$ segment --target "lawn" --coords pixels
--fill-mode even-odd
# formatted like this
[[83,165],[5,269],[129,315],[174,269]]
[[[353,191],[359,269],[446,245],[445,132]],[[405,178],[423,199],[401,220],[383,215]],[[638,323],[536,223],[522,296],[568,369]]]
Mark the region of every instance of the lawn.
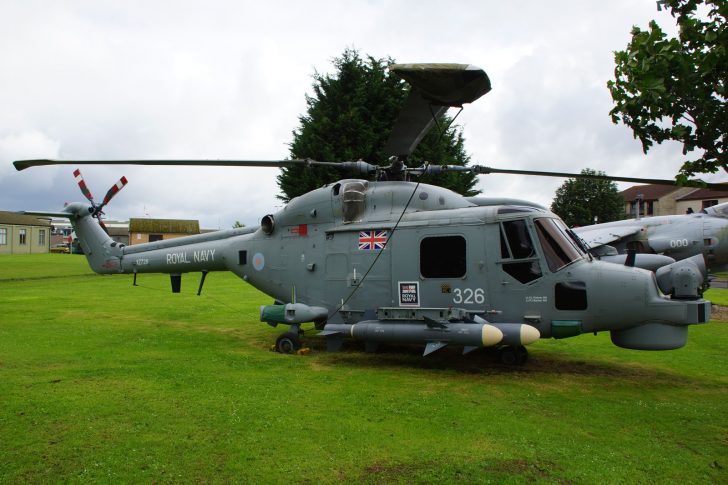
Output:
[[[464,356],[449,347],[423,359],[420,348],[398,347],[367,355],[360,345],[348,345],[342,353],[325,353],[323,340],[308,331],[304,343],[312,349],[308,355],[281,355],[268,350],[280,331],[258,322],[258,306],[271,300],[229,273],[211,273],[201,297],[196,295],[199,274],[185,276],[181,294],[172,294],[165,275],[141,275],[135,288],[130,276],[91,276],[81,255],[0,256],[0,482],[242,482],[493,483],[529,481],[594,483],[641,482],[728,482],[728,324],[718,322],[692,327],[687,347],[669,352],[634,352],[612,346],[608,334],[536,342],[526,367],[501,367],[490,352],[477,352]],[[725,298],[727,290],[709,290],[717,298]]]

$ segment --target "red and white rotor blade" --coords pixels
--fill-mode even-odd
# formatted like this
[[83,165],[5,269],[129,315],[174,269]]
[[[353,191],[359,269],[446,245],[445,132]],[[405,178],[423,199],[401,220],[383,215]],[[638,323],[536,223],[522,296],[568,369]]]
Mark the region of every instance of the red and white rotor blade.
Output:
[[108,236],[109,232],[108,229],[103,221],[99,215],[98,217],[98,221],[101,227]]
[[80,189],[83,194],[90,202],[94,203],[92,195],[85,182],[81,173],[79,169],[76,169],[73,173],[75,179],[78,184]]
[[122,176],[119,181],[108,190],[102,203],[102,206],[104,206],[124,187],[128,182],[125,176]]

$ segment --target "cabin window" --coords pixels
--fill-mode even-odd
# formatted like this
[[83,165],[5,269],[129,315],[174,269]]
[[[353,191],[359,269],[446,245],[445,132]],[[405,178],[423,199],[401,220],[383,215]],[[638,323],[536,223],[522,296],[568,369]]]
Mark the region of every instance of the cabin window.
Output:
[[461,236],[443,236],[439,237],[427,237],[422,240],[420,244],[420,272],[423,277],[428,278],[460,278],[466,275],[466,245],[465,238]]
[[565,225],[559,221],[549,218],[535,219],[536,231],[545,256],[546,261],[550,271],[555,272],[559,270],[572,262],[582,258],[582,254],[574,245],[565,233],[566,229]]
[[501,232],[500,236],[501,248],[501,258],[508,260],[517,260],[512,262],[509,261],[502,263],[503,270],[518,281],[525,284],[530,282],[542,276],[540,266],[533,242],[524,219],[519,220],[506,221],[501,224]]
[[240,250],[238,253],[239,260],[238,264],[241,265],[246,265],[247,263],[247,251],[245,250]]

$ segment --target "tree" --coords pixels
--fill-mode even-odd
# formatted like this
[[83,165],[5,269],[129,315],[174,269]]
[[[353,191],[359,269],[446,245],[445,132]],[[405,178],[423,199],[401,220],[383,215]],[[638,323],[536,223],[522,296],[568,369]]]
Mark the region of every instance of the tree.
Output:
[[615,104],[609,115],[615,124],[621,121],[632,129],[635,137],[640,139],[645,154],[654,143],[672,140],[683,143],[683,156],[696,150],[701,151],[684,162],[676,179],[682,183],[695,173],[713,173],[721,169],[728,172],[728,159],[725,152],[728,123],[726,112],[726,81],[728,77],[728,30],[726,24],[728,5],[724,0],[659,0],[658,10],[665,6],[676,20],[679,30],[679,38],[668,38],[656,22],[651,20],[647,32],[633,26],[631,41],[624,51],[615,52],[615,79],[607,83]]
[[[346,49],[341,57],[334,59],[335,75],[314,73],[313,96],[306,96],[307,112],[299,118],[301,124],[293,133],[293,140],[290,146],[290,157],[294,159],[308,158],[320,161],[334,162],[363,160],[373,164],[388,165],[388,155],[383,151],[390,132],[408,93],[408,86],[396,76],[388,74],[387,67],[393,59],[378,59],[368,56],[364,60],[356,50]],[[407,160],[409,166],[418,165],[425,161],[438,164],[465,165],[470,160],[465,151],[461,128],[452,126],[443,132],[434,127]],[[277,180],[283,193],[277,197],[286,201],[328,183],[347,177],[361,178],[361,174],[347,174],[338,170],[321,167],[304,167],[296,166],[283,169]],[[478,194],[474,188],[476,176],[468,173],[463,174],[448,173],[435,176],[421,177],[422,182],[440,185],[468,196]],[[439,120],[439,126],[448,126],[451,120],[446,116]]]
[[[617,185],[613,181],[585,179],[567,179],[557,190],[550,210],[560,216],[568,226],[573,227],[595,224],[595,216],[599,223],[613,221],[622,218],[624,211],[624,202],[622,197],[618,192]],[[604,173],[595,171],[587,168],[580,172],[585,175],[604,175]]]
[[240,222],[241,221],[236,220],[233,225],[232,227],[235,228],[242,228],[246,226]]

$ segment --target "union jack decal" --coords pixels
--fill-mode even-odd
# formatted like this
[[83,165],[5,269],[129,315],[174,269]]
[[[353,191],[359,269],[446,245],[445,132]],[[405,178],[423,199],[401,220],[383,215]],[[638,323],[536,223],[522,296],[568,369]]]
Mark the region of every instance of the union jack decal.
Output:
[[369,231],[359,231],[358,248],[360,250],[384,250],[387,240],[387,230],[371,230]]

